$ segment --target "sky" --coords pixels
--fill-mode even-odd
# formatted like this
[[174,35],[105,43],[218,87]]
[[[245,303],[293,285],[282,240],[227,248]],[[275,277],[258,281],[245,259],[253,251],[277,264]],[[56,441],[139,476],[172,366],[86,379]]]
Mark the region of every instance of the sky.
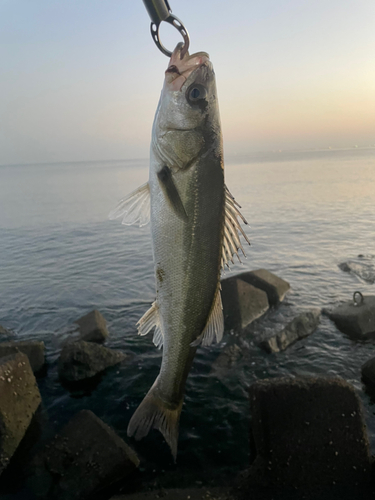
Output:
[[[183,21],[191,37],[190,53],[203,50],[209,53],[216,73],[225,152],[229,156],[246,154],[256,151],[339,148],[375,145],[375,0],[264,0],[260,2],[245,0],[168,0],[173,13]],[[169,59],[155,47],[149,31],[150,19],[141,0],[0,0],[0,164],[10,164],[143,158],[148,158],[152,123]],[[178,32],[163,22],[161,36],[164,44],[172,50],[180,38]]]

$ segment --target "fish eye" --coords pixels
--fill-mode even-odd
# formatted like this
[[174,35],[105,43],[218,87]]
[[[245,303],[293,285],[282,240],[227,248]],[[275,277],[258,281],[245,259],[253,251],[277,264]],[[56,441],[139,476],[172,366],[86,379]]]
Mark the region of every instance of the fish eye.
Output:
[[194,85],[190,86],[187,92],[187,98],[189,102],[193,104],[206,98],[207,94],[205,87],[199,84],[192,84]]

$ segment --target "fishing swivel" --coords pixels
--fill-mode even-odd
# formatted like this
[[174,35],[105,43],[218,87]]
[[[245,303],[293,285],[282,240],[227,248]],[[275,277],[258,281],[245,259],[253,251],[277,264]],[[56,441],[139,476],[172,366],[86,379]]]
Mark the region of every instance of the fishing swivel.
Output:
[[145,6],[151,19],[151,34],[154,41],[157,46],[162,53],[171,58],[172,53],[165,48],[160,39],[159,32],[160,23],[164,21],[174,26],[179,31],[183,38],[184,42],[180,55],[181,59],[182,59],[188,50],[190,41],[188,32],[182,23],[177,17],[173,15],[167,0],[143,0]]

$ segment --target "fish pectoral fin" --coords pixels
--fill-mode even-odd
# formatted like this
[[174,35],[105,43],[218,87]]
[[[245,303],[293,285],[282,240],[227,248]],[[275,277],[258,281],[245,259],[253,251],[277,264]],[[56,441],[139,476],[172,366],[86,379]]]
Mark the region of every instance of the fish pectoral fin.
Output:
[[150,308],[142,317],[137,323],[138,331],[138,335],[142,336],[147,334],[155,327],[153,342],[158,349],[162,348],[164,338],[160,320],[159,311],[158,306],[156,300]]
[[112,220],[118,218],[122,218],[122,224],[127,225],[132,225],[138,223],[140,227],[146,225],[150,220],[150,193],[149,184],[147,183],[131,193],[120,201],[114,210],[111,211],[108,217]]
[[240,232],[250,246],[250,242],[240,224],[238,217],[242,220],[244,224],[248,224],[246,220],[239,210],[240,207],[225,185],[225,210],[224,233],[222,251],[221,267],[224,269],[225,265],[229,266],[229,261],[234,264],[233,257],[237,256],[238,260],[241,262],[238,252],[240,248],[244,256],[246,256],[242,245],[240,241]]
[[218,344],[222,340],[224,329],[224,324],[223,309],[222,305],[220,289],[218,288],[210,314],[208,320],[204,329],[200,336],[193,342],[190,345],[194,347],[200,344],[203,346],[208,346],[212,344],[215,339]]
[[186,212],[179,193],[175,184],[173,180],[172,173],[168,166],[164,166],[157,174],[158,179],[161,187],[167,199],[177,216],[186,222],[188,220],[188,216]]

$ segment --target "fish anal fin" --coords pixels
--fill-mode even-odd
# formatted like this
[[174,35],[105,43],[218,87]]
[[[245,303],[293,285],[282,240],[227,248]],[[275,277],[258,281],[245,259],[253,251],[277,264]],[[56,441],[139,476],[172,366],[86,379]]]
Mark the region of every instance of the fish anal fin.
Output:
[[146,183],[131,193],[120,201],[114,210],[111,211],[108,217],[112,220],[118,218],[122,218],[122,224],[127,225],[132,225],[138,223],[140,227],[146,225],[150,220],[150,193],[149,184]]
[[138,331],[138,335],[142,336],[147,334],[155,327],[153,339],[154,344],[160,349],[163,344],[163,333],[161,325],[158,306],[156,300],[152,305],[141,318],[137,323]]
[[134,436],[138,441],[147,435],[151,429],[156,429],[161,432],[169,446],[175,462],[176,462],[179,427],[179,423],[182,407],[183,400],[175,408],[168,408],[167,406],[158,395],[158,390],[157,386],[158,380],[157,378],[153,385],[133,415],[128,426],[127,433],[129,437]]
[[168,166],[164,166],[157,174],[158,179],[161,187],[170,205],[178,217],[185,221],[189,220],[186,212],[179,193],[177,188],[173,180],[172,173]]
[[222,340],[224,329],[224,324],[223,309],[222,305],[220,289],[218,288],[208,320],[204,329],[200,336],[190,345],[194,347],[200,344],[203,346],[208,346],[212,344],[215,339],[218,344]]

